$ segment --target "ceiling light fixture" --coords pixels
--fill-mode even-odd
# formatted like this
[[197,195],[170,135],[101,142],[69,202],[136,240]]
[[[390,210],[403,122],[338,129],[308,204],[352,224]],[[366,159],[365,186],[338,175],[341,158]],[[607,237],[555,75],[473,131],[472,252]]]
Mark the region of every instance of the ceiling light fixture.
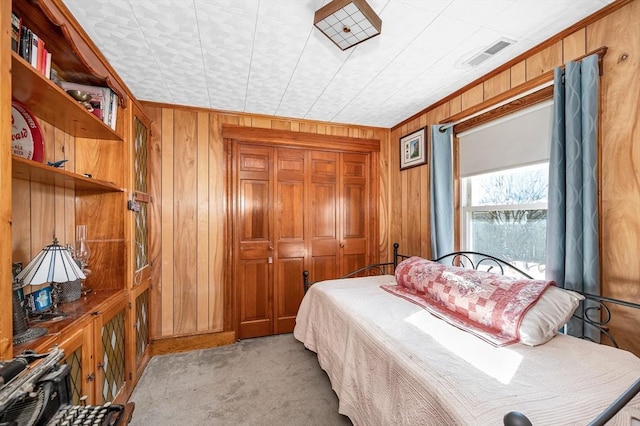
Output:
[[333,0],[315,12],[314,25],[319,29],[341,49],[345,50],[368,39],[378,35],[381,33],[382,22],[380,18],[367,3],[365,0]]

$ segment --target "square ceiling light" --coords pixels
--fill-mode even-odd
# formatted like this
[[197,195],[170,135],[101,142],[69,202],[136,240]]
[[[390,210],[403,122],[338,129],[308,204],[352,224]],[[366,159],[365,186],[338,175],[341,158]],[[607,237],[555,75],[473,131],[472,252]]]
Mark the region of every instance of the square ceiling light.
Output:
[[375,36],[380,34],[382,23],[380,18],[367,3],[365,0],[333,0],[315,12],[314,25],[319,29],[339,47],[344,50]]

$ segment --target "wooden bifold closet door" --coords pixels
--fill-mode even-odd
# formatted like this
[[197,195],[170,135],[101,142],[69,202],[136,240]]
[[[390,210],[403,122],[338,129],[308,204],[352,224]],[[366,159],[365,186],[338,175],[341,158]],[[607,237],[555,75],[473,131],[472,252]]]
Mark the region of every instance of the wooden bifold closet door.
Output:
[[238,338],[245,338],[291,332],[295,324],[295,317],[303,296],[302,273],[304,269],[309,270],[313,281],[334,278],[370,262],[371,242],[369,236],[371,230],[370,155],[366,153],[351,153],[265,146],[237,143],[234,147],[235,203],[236,207],[234,257]]

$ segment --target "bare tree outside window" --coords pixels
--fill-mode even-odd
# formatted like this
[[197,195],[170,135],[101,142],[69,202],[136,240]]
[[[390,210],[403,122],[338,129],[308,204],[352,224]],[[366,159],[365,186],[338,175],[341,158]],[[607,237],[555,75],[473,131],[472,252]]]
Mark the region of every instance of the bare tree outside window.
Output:
[[527,167],[505,172],[482,175],[469,178],[468,186],[470,206],[467,207],[467,224],[471,246],[473,250],[504,258],[537,277],[543,276],[546,252],[546,236],[548,177],[547,167]]

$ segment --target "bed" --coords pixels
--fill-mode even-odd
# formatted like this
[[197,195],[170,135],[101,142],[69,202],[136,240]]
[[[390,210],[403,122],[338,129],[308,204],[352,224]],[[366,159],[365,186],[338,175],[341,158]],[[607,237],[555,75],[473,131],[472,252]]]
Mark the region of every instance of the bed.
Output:
[[[344,278],[309,284],[305,273],[305,294],[297,316],[294,337],[317,355],[320,366],[328,375],[339,400],[339,412],[349,417],[355,425],[501,425],[567,425],[606,424],[631,426],[640,426],[640,396],[635,396],[640,388],[640,358],[624,350],[559,333],[542,344],[532,345],[517,343],[497,344],[450,321],[445,321],[436,312],[382,288],[395,285],[398,269],[410,259],[398,254],[396,244],[394,262],[372,266],[380,275]],[[488,255],[489,262],[457,256],[450,260],[456,267],[471,264],[474,270],[485,269],[501,272],[511,267]],[[587,321],[606,322],[605,313]],[[369,274],[364,268],[353,275]],[[633,308],[640,308],[632,303],[622,302]]]

